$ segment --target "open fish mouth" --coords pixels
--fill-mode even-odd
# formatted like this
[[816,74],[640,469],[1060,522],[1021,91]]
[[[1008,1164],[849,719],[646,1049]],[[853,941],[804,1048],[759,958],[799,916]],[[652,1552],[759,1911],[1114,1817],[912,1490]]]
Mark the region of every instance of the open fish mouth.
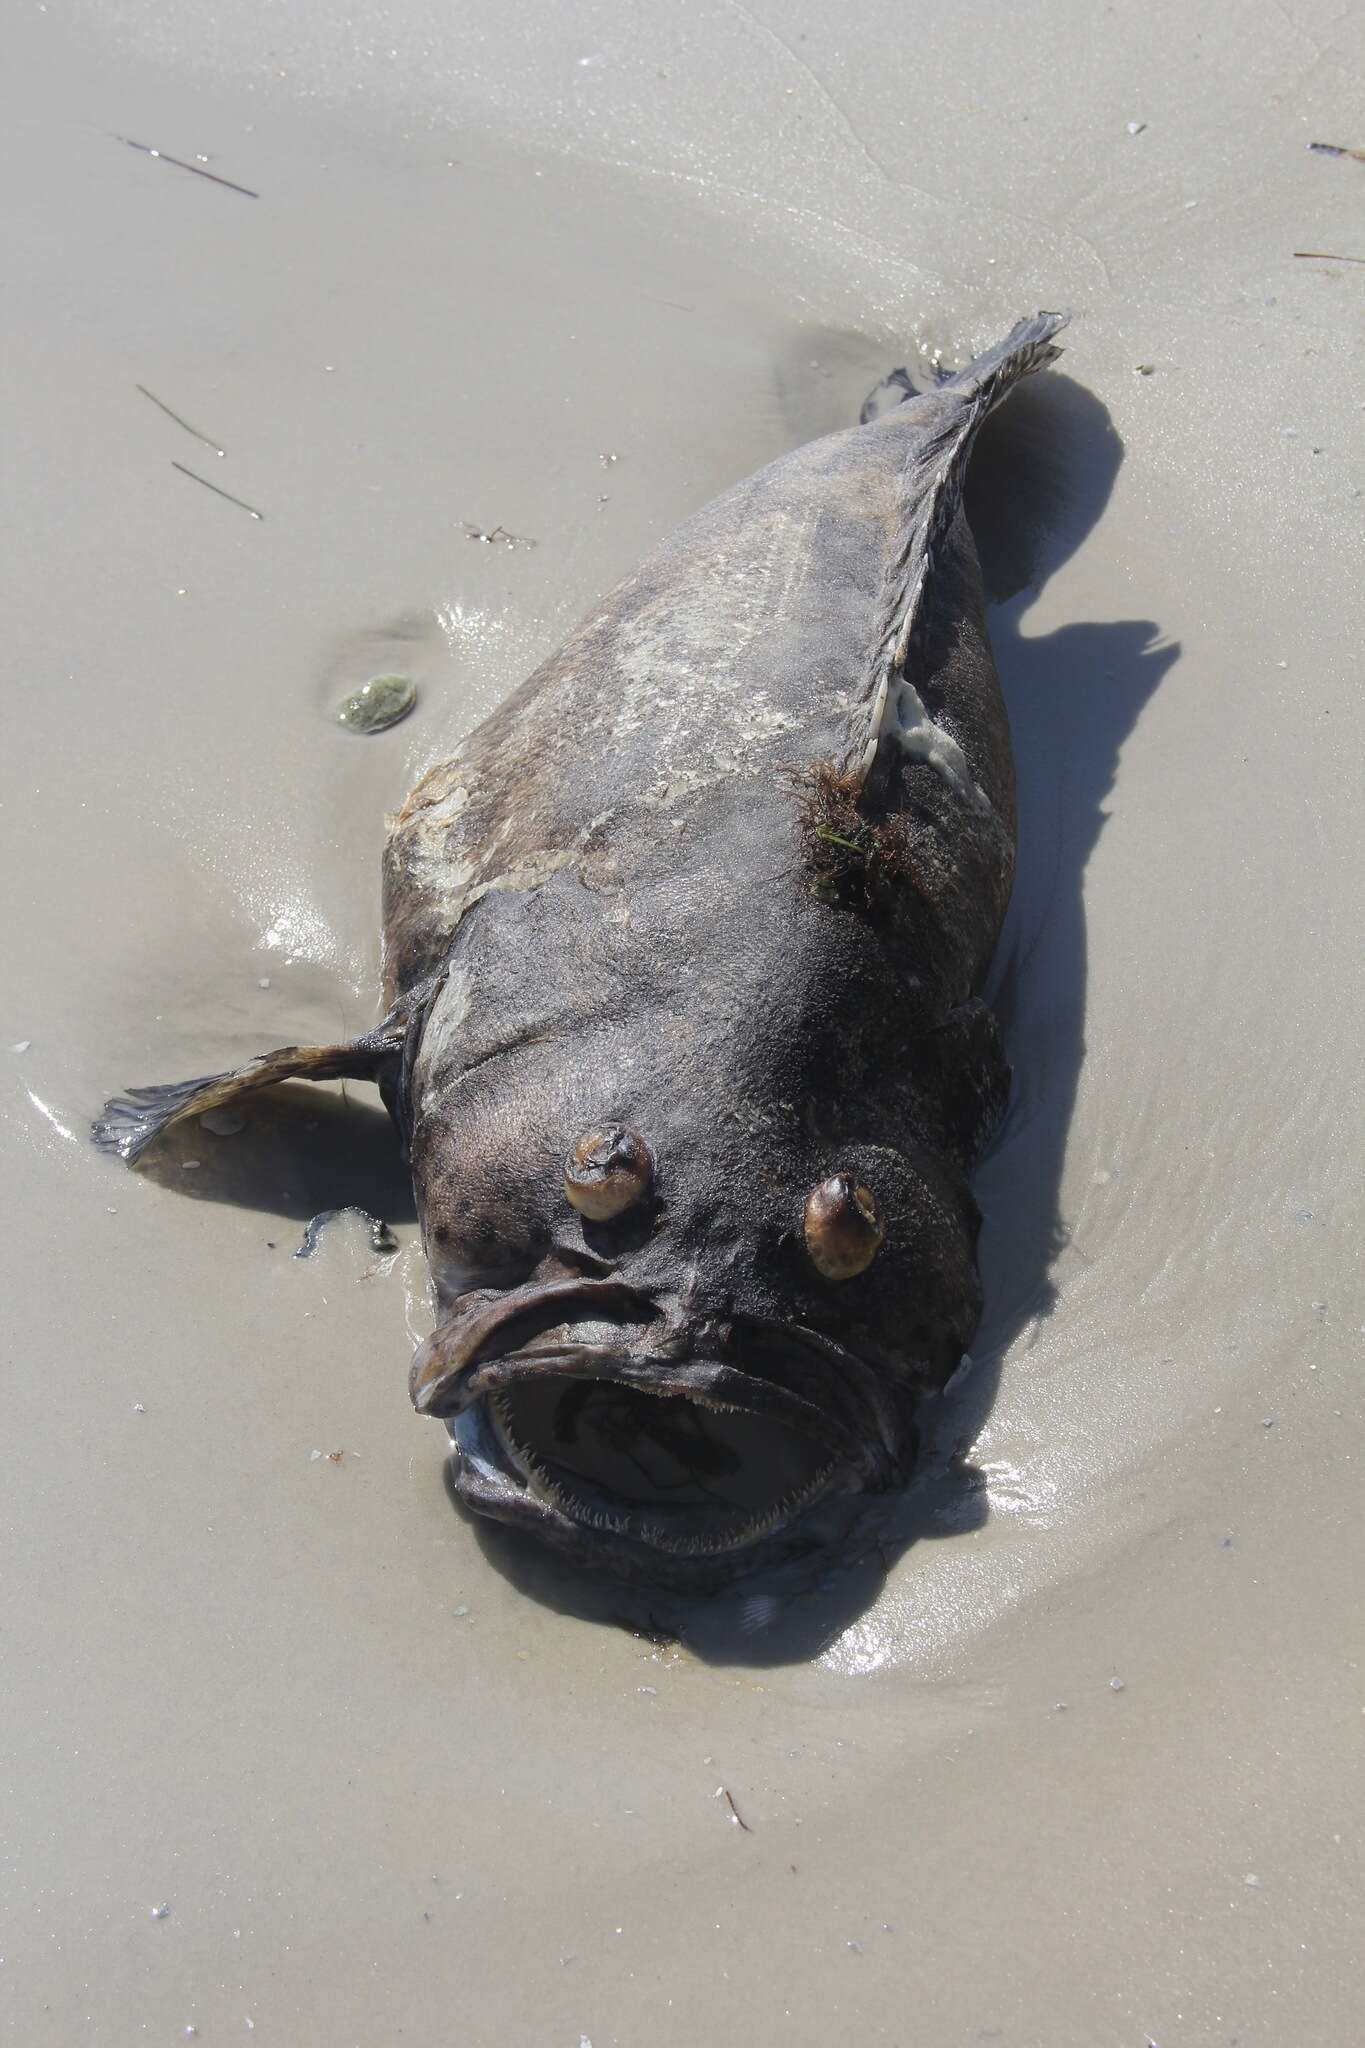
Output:
[[531,1502],[582,1528],[680,1555],[715,1555],[759,1543],[824,1495],[839,1476],[842,1461],[806,1433],[767,1414],[707,1396],[615,1378],[536,1374],[534,1359],[526,1359],[519,1373],[455,1419],[451,1431],[462,1452],[487,1466],[490,1450],[503,1475],[521,1487]]
[[715,1356],[701,1355],[687,1336],[668,1334],[650,1302],[617,1280],[592,1278],[462,1296],[413,1361],[411,1391],[415,1408],[445,1418],[456,1447],[453,1490],[469,1507],[568,1543],[643,1561],[662,1552],[680,1559],[716,1559],[763,1544],[836,1489],[867,1483],[891,1443],[868,1387],[868,1368],[827,1337],[754,1320],[726,1325]]
[[[832,1361],[797,1335],[749,1332],[748,1357],[705,1357],[670,1346],[607,1282],[529,1289],[500,1303],[473,1303],[430,1339],[414,1362],[413,1392],[420,1411],[445,1416],[458,1453],[454,1489],[473,1510],[542,1530],[563,1543],[588,1543],[626,1553],[714,1559],[764,1543],[837,1487],[859,1482],[869,1467],[867,1432],[846,1399],[832,1399]],[[624,1324],[600,1319],[603,1311],[627,1316]],[[518,1336],[517,1348],[492,1349]]]

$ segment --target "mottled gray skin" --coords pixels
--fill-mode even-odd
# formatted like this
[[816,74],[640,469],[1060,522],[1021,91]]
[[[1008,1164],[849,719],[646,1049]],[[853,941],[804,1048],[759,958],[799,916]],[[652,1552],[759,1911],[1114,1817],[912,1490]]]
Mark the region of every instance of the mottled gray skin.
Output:
[[[438,972],[410,1073],[411,1159],[445,1333],[414,1373],[418,1398],[442,1415],[465,1412],[516,1368],[492,1363],[505,1346],[572,1344],[576,1317],[602,1322],[594,1293],[559,1292],[572,1274],[611,1276],[617,1375],[707,1387],[709,1361],[743,1369],[767,1346],[763,1375],[804,1402],[839,1466],[831,1486],[876,1488],[904,1478],[913,1452],[915,1406],[955,1370],[979,1317],[975,1208],[965,1175],[1007,1097],[1008,1077],[993,1021],[977,997],[1010,896],[1016,827],[1008,730],[986,631],[979,565],[956,491],[924,588],[911,649],[914,681],[928,715],[961,749],[977,792],[973,803],[934,765],[882,739],[874,768],[883,805],[912,816],[917,880],[888,914],[870,915],[819,899],[803,864],[791,770],[858,759],[868,729],[871,653],[905,599],[897,571],[929,468],[962,433],[963,395],[951,388],[786,456],[700,512],[602,603],[564,647],[414,792],[392,823],[384,873],[389,995],[394,1002]],[[616,1122],[636,1127],[657,1154],[659,1205],[647,1228],[587,1225],[562,1199],[560,1165],[574,1134]],[[886,1244],[867,1272],[835,1287],[815,1273],[800,1238],[804,1194],[836,1168],[872,1186],[888,1225]],[[583,1530],[470,1454],[457,1482],[474,1507],[620,1553],[622,1533]],[[554,1301],[504,1322],[511,1300],[550,1286]]]
[[[390,825],[384,871],[387,1019],[350,1068],[377,1077],[405,1137],[437,1300],[437,1331],[413,1364],[414,1401],[450,1421],[459,1447],[455,1485],[467,1504],[630,1572],[664,1577],[747,1568],[799,1540],[803,1497],[736,1541],[662,1539],[646,1513],[583,1512],[532,1485],[492,1423],[486,1396],[528,1374],[599,1378],[759,1413],[813,1441],[830,1464],[809,1497],[897,1484],[913,1463],[916,1405],[956,1369],[978,1319],[977,1214],[966,1175],[1006,1102],[1009,1073],[980,990],[1010,897],[1015,835],[1012,758],[960,487],[974,426],[1017,376],[1049,359],[1058,316],[1038,316],[948,386],[779,460],[699,512],[593,611],[569,642],[414,790]],[[827,760],[859,776],[867,803],[911,819],[914,875],[876,908],[825,900],[811,887],[792,775]],[[617,1123],[640,1131],[656,1160],[654,1199],[614,1223],[589,1223],[564,1199],[563,1160],[578,1135]],[[887,1233],[868,1270],[837,1284],[819,1276],[801,1237],[807,1191],[841,1169],[874,1190]],[[247,1086],[348,1052],[333,1047],[240,1077]],[[186,1084],[171,1115],[233,1092],[220,1084]],[[103,1135],[131,1157],[143,1142],[120,1135],[115,1114]]]

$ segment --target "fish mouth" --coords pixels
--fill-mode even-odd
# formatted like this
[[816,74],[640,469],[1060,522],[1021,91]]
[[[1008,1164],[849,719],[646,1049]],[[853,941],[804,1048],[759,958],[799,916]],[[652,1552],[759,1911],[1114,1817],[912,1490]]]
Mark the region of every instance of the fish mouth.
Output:
[[468,1428],[473,1409],[456,1418],[451,1434],[463,1453],[477,1437],[486,1456],[490,1437],[501,1469],[539,1507],[586,1531],[681,1556],[714,1556],[758,1544],[823,1496],[839,1476],[840,1461],[809,1434],[761,1409],[640,1379],[619,1377],[612,1359],[597,1361],[604,1370],[537,1370],[558,1361],[531,1356],[518,1361],[518,1373],[480,1400],[476,1428]]
[[607,1552],[614,1562],[717,1559],[758,1550],[834,1490],[863,1482],[869,1451],[851,1419],[821,1397],[831,1362],[786,1333],[781,1345],[757,1332],[755,1353],[743,1362],[671,1351],[648,1323],[614,1327],[601,1319],[606,1282],[572,1290],[582,1319],[562,1321],[517,1348],[489,1353],[485,1344],[518,1333],[526,1309],[563,1317],[570,1289],[528,1289],[509,1314],[466,1315],[428,1342],[414,1362],[414,1399],[420,1410],[445,1416],[457,1451],[451,1487],[471,1509],[532,1528],[565,1546]]

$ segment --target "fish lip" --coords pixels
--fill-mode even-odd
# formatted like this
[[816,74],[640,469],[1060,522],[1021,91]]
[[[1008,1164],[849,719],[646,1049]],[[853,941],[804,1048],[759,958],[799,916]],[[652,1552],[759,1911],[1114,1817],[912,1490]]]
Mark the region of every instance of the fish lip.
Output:
[[529,1316],[540,1316],[555,1309],[574,1310],[588,1314],[601,1310],[611,1314],[624,1312],[639,1322],[653,1321],[657,1314],[653,1302],[617,1278],[595,1279],[578,1276],[566,1280],[534,1282],[484,1300],[457,1298],[452,1316],[441,1322],[415,1353],[409,1375],[410,1398],[418,1414],[449,1418],[467,1404],[466,1386],[471,1372],[500,1332]]

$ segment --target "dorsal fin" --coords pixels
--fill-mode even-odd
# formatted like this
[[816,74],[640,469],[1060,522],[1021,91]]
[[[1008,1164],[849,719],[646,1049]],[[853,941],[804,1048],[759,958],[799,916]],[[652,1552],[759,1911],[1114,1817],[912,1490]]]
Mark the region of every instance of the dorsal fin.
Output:
[[936,434],[914,439],[905,466],[900,546],[887,568],[860,719],[851,756],[852,771],[865,782],[884,737],[894,737],[906,751],[929,762],[973,809],[989,808],[956,741],[933,722],[911,678],[909,666],[936,561],[959,508],[972,442],[981,423],[1018,380],[1054,359],[1060,352],[1051,339],[1070,318],[1066,313],[1042,312],[1017,324],[1005,339],[947,382],[934,397],[950,406]]

